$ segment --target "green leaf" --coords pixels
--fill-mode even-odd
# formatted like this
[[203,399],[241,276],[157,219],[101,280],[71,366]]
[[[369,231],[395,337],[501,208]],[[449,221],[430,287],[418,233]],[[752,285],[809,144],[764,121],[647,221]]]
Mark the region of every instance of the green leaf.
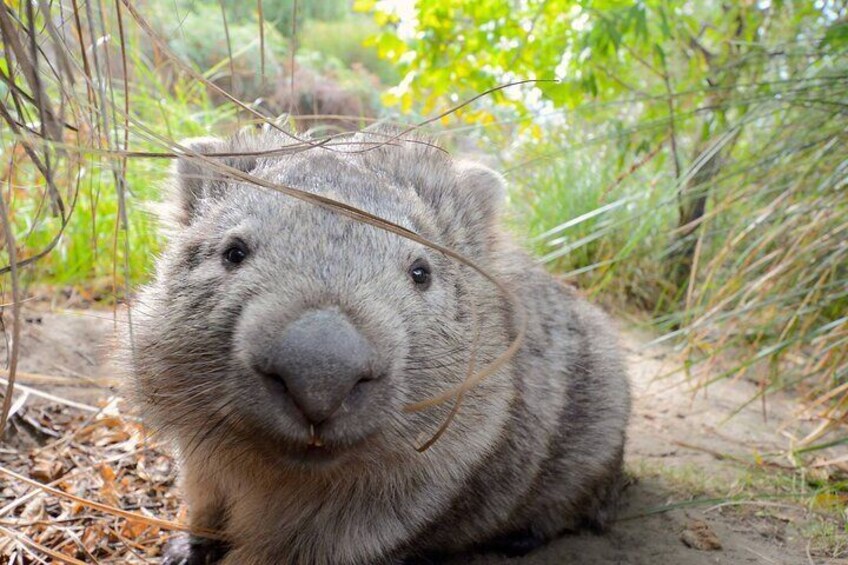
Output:
[[658,11],[660,18],[660,28],[662,35],[666,40],[672,38],[672,33],[665,5],[660,5]]
[[666,64],[666,59],[665,52],[662,47],[658,42],[653,45],[655,55],[660,63],[663,69],[665,69],[667,65]]
[[562,107],[572,107],[580,103],[583,98],[583,87],[578,81],[570,80],[564,80],[557,83],[539,83],[537,86],[542,93],[544,98],[551,101],[554,105]]
[[641,2],[635,4],[631,10],[633,25],[634,23],[634,35],[638,38],[643,40],[648,38],[648,28],[646,12],[644,4]]
[[823,38],[822,43],[823,45],[827,45],[835,48],[840,49],[848,45],[848,21],[842,21],[831,25],[827,30]]

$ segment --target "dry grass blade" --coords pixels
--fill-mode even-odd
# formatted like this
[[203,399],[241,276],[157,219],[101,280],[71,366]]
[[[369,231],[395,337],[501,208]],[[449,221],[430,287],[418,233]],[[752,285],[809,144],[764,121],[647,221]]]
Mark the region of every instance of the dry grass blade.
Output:
[[[62,405],[77,409],[85,412],[94,413],[100,412],[100,409],[92,406],[55,395],[33,388],[17,384],[16,388],[31,395]],[[0,378],[0,385],[8,386],[9,381],[6,379]]]
[[427,119],[403,129],[395,135],[388,137],[386,141],[381,144],[378,144],[373,148],[364,149],[360,151],[368,151],[386,144],[401,140],[406,136],[428,125],[436,122],[479,100],[502,90],[528,84],[559,82],[553,79],[527,79],[498,85],[467,99],[459,104],[455,105],[433,117]]
[[261,87],[263,91],[266,87],[266,71],[265,48],[265,29],[263,7],[263,0],[257,0],[257,22],[259,33],[260,59],[260,65]]
[[[115,386],[119,384],[119,380],[114,378],[97,378],[65,376],[41,374],[21,371],[16,371],[16,382],[26,384],[53,386],[87,386],[104,387]],[[11,371],[10,369],[0,369],[0,375],[5,375],[8,383],[8,377]]]
[[[464,392],[459,390],[448,415],[440,426],[430,439],[416,449],[420,452],[424,452],[437,442],[447,430],[459,412]],[[476,362],[477,354],[480,342],[480,329],[477,318],[477,311],[476,306],[472,303],[471,307],[472,321],[472,325],[475,329],[475,333],[474,338],[470,347],[470,354],[468,367],[465,379],[467,381],[473,377],[476,366]]]

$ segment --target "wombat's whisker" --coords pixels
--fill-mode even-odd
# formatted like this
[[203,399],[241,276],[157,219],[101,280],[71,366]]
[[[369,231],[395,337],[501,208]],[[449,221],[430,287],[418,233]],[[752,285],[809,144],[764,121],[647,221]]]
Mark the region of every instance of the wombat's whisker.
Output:
[[[218,392],[216,388],[224,389],[223,383],[217,387],[213,386],[196,387],[189,390],[190,394],[188,398],[180,398],[176,395],[177,401],[171,403],[170,398],[159,395],[151,395],[151,401],[168,404],[171,413],[171,417],[162,421],[160,428],[168,428],[188,418],[192,413],[208,409],[208,401],[209,395]],[[201,402],[201,398],[205,398],[207,402]]]
[[[186,396],[184,397],[174,393],[165,394],[159,393],[150,396],[157,402],[167,402],[171,408],[188,408],[197,407],[198,401],[207,399],[210,394],[214,394],[219,388],[222,392],[225,387],[225,382],[218,385],[198,385],[186,389]],[[170,402],[173,398],[177,402]]]
[[452,359],[434,360],[436,359],[425,362],[407,363],[406,368],[407,371],[412,372],[421,371],[427,369],[440,369],[461,367],[463,366],[467,367],[469,360],[467,359]]
[[213,436],[228,420],[230,415],[228,409],[236,403],[237,399],[234,398],[227,401],[212,413],[211,421],[214,423],[206,428],[199,428],[197,432],[186,442],[186,457],[190,458],[196,449],[201,445],[209,438]]

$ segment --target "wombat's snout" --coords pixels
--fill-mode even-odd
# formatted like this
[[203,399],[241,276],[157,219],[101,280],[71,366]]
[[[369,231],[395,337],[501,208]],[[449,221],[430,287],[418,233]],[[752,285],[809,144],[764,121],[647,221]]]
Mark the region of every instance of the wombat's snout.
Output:
[[355,391],[358,387],[379,377],[374,368],[374,351],[370,344],[346,316],[337,310],[315,310],[306,313],[288,325],[277,340],[273,340],[263,346],[263,351],[255,352],[254,361],[256,370],[272,381],[274,393],[288,397],[310,424],[318,424],[330,418]]

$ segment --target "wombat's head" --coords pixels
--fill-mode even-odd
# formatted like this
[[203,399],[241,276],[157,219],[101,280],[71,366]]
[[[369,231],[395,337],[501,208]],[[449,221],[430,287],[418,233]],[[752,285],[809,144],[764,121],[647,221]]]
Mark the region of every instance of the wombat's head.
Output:
[[[412,413],[404,410],[410,403],[425,400],[464,381],[473,349],[475,371],[501,353],[508,343],[507,308],[495,288],[470,269],[421,244],[270,189],[253,186],[228,177],[216,162],[274,184],[297,188],[361,208],[459,252],[492,272],[498,273],[498,211],[503,190],[501,178],[486,168],[455,162],[439,149],[404,141],[366,151],[369,144],[386,138],[361,133],[352,144],[334,151],[322,147],[285,155],[179,159],[169,205],[170,242],[158,265],[156,281],[144,292],[134,311],[136,331],[132,359],[138,396],[154,425],[175,437],[183,450],[209,452],[227,446],[256,450],[295,468],[333,462],[399,461],[436,430],[450,405]],[[505,417],[509,392],[502,375],[494,375],[469,396],[449,434],[460,436],[463,449],[484,449]],[[191,153],[216,154],[278,149],[290,142],[280,135],[268,133],[222,141],[207,139],[186,142]]]

